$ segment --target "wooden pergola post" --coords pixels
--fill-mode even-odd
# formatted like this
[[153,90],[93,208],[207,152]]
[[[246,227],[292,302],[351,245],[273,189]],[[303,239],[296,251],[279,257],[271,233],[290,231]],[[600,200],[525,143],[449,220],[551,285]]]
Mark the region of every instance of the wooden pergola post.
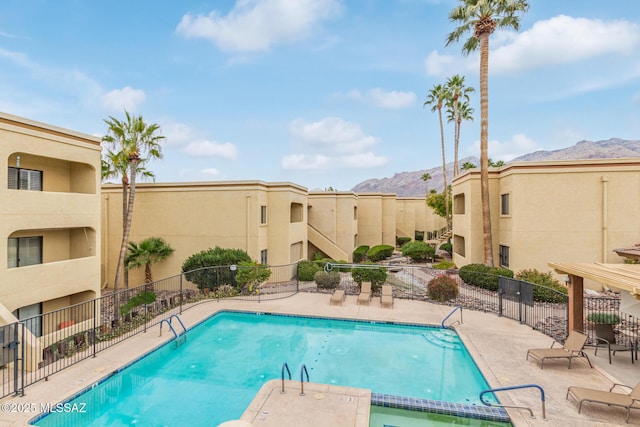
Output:
[[575,275],[569,274],[568,291],[568,331],[577,330],[582,331],[584,327],[584,319],[583,315],[584,311],[584,291],[583,278]]

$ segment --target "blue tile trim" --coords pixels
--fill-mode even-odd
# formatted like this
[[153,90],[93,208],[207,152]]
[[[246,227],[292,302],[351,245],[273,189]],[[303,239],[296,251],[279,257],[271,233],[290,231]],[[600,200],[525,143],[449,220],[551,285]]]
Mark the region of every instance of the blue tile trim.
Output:
[[411,410],[415,411],[436,413],[446,415],[502,422],[511,422],[505,408],[473,405],[468,405],[456,403],[398,396],[384,394],[372,393],[371,398],[371,404],[378,406]]

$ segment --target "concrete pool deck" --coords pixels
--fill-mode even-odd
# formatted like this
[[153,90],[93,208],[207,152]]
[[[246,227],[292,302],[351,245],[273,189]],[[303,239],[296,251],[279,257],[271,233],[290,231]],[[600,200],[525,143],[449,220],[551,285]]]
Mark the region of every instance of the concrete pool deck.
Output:
[[[539,384],[546,393],[546,420],[542,419],[540,394],[537,389],[523,389],[496,393],[503,404],[530,407],[537,419],[531,419],[527,411],[514,409],[508,411],[514,426],[595,426],[640,425],[640,410],[633,410],[629,424],[624,424],[625,410],[587,403],[583,405],[582,413],[578,414],[576,402],[565,399],[567,386],[589,387],[608,390],[614,381],[633,386],[640,381],[640,363],[632,364],[628,353],[617,354],[609,365],[607,352],[602,348],[596,357],[591,349],[586,350],[595,368],[591,369],[585,361],[575,359],[570,370],[566,361],[546,361],[544,370],[536,360],[526,360],[527,349],[549,347],[553,340],[540,332],[512,320],[481,312],[463,310],[463,324],[454,326],[491,387],[496,388],[527,384]],[[357,305],[355,296],[348,296],[342,306],[329,305],[330,294],[303,293],[284,299],[258,302],[238,301],[223,301],[200,304],[185,311],[180,317],[188,328],[219,310],[235,310],[255,312],[268,312],[356,319],[439,325],[453,307],[395,298],[394,308],[381,308],[377,297],[367,306]],[[40,404],[58,403],[75,394],[147,352],[170,340],[171,335],[166,333],[158,337],[159,326],[155,326],[146,333],[141,333],[90,358],[49,377],[49,381],[42,381],[27,388],[23,397],[7,397],[0,402],[34,408],[35,412],[5,412],[0,412],[0,426],[23,426],[39,414]],[[303,412],[317,410],[315,417],[321,419],[327,410],[321,405],[310,405]],[[459,320],[460,316],[456,312],[448,322]],[[254,427],[264,425],[254,418]],[[356,424],[344,424],[345,427],[356,427]]]

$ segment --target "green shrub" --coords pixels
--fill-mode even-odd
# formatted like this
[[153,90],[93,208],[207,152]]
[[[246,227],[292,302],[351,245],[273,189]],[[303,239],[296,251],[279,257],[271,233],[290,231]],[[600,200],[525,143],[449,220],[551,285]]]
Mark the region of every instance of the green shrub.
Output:
[[447,252],[450,254],[452,254],[452,244],[450,243],[442,243],[439,247],[439,249]]
[[397,247],[401,247],[412,240],[411,237],[401,236],[402,237],[398,236],[400,237],[396,237],[396,245]]
[[455,299],[458,295],[459,289],[455,279],[445,275],[440,275],[431,280],[428,284],[428,295],[430,300],[444,302]]
[[482,264],[469,264],[459,269],[459,276],[465,283],[485,289],[493,291],[497,291],[499,288],[499,276],[513,278],[514,274],[512,270],[495,267],[489,267]]
[[239,287],[238,291],[245,294],[251,294],[257,290],[257,286],[269,279],[272,273],[270,269],[256,262],[240,262],[238,266],[235,279],[236,283]]
[[195,254],[186,259],[182,266],[182,272],[185,273],[185,278],[196,285],[200,290],[207,289],[214,290],[222,285],[233,285],[234,276],[228,266],[240,264],[242,262],[252,262],[250,256],[244,251],[240,249],[224,249],[217,246],[213,249],[208,249]]
[[419,241],[423,241],[424,239],[424,231],[420,231],[416,230],[414,234],[414,240]]
[[326,271],[317,271],[314,276],[314,280],[319,288],[324,289],[333,289],[337,287],[341,280],[340,273],[336,271],[324,272]]
[[319,251],[315,251],[312,257],[313,262],[314,261],[318,261],[326,258],[326,256],[323,252]]
[[300,261],[298,264],[298,281],[313,281],[315,273],[321,270],[320,266],[316,263],[312,261]]
[[[386,281],[387,275],[387,268],[382,266],[375,267],[354,267],[352,270],[352,277],[355,282],[361,287],[362,283],[368,281],[372,283],[372,291],[379,290]],[[375,266],[375,264],[371,262],[365,262],[364,265],[370,265]]]
[[135,308],[141,305],[150,304],[156,301],[156,294],[151,291],[144,291],[133,297],[119,308],[122,315],[125,315],[132,311]]
[[366,258],[367,252],[369,251],[370,247],[366,245],[361,245],[354,250],[353,255],[353,262],[355,263],[359,263],[365,260]]
[[443,261],[432,265],[432,268],[443,270],[455,269],[456,267],[455,263],[448,261]]
[[551,272],[543,273],[535,269],[526,269],[518,272],[514,278],[538,285],[539,286],[533,286],[533,297],[535,301],[557,303],[562,303],[567,301],[568,289],[557,280],[554,279]]
[[388,258],[392,255],[395,248],[390,245],[377,245],[372,247],[371,247],[367,253],[367,259],[373,262],[376,262],[384,260]]
[[422,241],[415,240],[404,245],[401,250],[403,256],[410,257],[413,261],[418,262],[423,262],[434,257],[435,253],[435,249],[430,245]]
[[620,323],[620,318],[617,314],[611,313],[594,312],[596,313],[591,313],[587,316],[587,320],[594,323],[605,324],[616,324]]
[[238,292],[235,287],[234,287],[230,285],[220,285],[216,290],[213,295],[214,298],[222,298],[233,297],[238,295]]

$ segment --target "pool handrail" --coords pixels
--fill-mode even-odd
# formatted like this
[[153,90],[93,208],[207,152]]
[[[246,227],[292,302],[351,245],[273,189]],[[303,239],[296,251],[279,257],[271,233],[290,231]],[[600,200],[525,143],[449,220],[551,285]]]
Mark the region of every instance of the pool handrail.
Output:
[[301,391],[300,395],[303,396],[305,395],[304,390],[304,386],[303,373],[307,375],[306,376],[307,382],[309,382],[309,375],[305,364],[304,363],[301,367],[300,375]]
[[457,322],[460,324],[464,323],[463,322],[463,316],[462,318],[463,307],[461,306],[457,306],[442,320],[441,324],[441,328],[445,329],[445,323],[458,309],[460,312],[460,320],[452,323],[452,325],[456,323]]
[[172,314],[169,318],[169,323],[171,324],[172,319],[175,318],[176,318],[182,327],[183,329],[183,333],[181,334],[185,335],[185,341],[186,339],[186,333],[187,331],[185,326],[178,314]]
[[486,406],[490,406],[506,408],[519,409],[523,409],[529,411],[531,419],[535,419],[536,418],[533,412],[529,407],[494,404],[490,402],[486,402],[483,398],[485,394],[490,393],[501,391],[506,391],[518,389],[529,388],[536,388],[540,390],[541,396],[542,419],[546,421],[545,400],[545,393],[542,387],[536,384],[525,384],[513,386],[505,387],[489,389],[482,391],[479,396],[481,403]]
[[281,371],[281,378],[282,384],[281,393],[284,394],[285,392],[284,382],[285,378],[284,373],[285,375],[285,369],[288,374],[289,380],[291,380],[291,375],[287,362],[283,363]]
[[173,333],[174,334],[174,338],[178,339],[178,335],[174,328],[170,322],[169,319],[163,319],[160,321],[159,334],[160,338],[162,335],[162,324],[166,322],[168,326]]
[[179,322],[183,329],[182,335],[184,335],[186,341],[186,327],[177,314],[172,314],[169,318],[161,320],[159,326],[159,336],[162,336],[162,325],[166,322],[168,326],[173,333],[174,334],[174,338],[178,339],[180,335],[175,329],[172,324],[172,320],[174,317],[177,318],[178,322]]

